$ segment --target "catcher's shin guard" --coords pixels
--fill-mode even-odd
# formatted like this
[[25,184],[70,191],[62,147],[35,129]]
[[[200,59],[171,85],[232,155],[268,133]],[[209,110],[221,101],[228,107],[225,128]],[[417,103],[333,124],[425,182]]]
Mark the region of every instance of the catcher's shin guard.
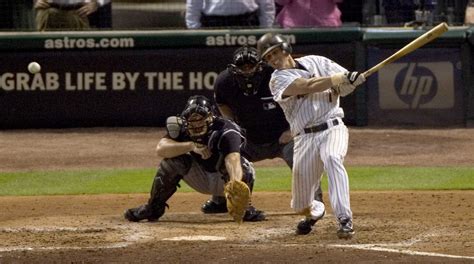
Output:
[[154,179],[154,180],[148,203],[153,210],[158,210],[166,206],[166,201],[177,191],[177,187],[179,187],[179,181],[182,179],[183,175],[186,175],[191,167],[192,163],[192,159],[190,155],[182,155],[177,157],[164,159],[161,162],[158,170]]
[[242,181],[246,183],[247,184],[249,188],[251,193],[252,193],[255,179],[255,171],[252,165],[252,163],[243,158],[241,159],[243,174]]
[[[251,162],[250,162],[243,158],[242,162],[243,174],[243,178],[242,180],[246,183],[250,190],[250,193],[252,193],[255,180],[255,171],[253,167]],[[266,217],[265,212],[262,211],[257,209],[253,206],[251,205],[251,201],[249,201],[249,206],[246,208],[244,218],[243,216],[243,221],[248,222],[253,222],[262,221],[266,219]]]
[[165,207],[168,207],[167,200],[177,191],[177,187],[179,187],[179,182],[182,178],[188,172],[191,167],[192,161],[191,156],[187,155],[182,155],[177,157],[162,160],[154,179],[148,203],[139,207],[130,209],[125,212],[125,218],[130,221],[137,222],[144,219],[148,219],[150,221],[156,221],[165,213]]

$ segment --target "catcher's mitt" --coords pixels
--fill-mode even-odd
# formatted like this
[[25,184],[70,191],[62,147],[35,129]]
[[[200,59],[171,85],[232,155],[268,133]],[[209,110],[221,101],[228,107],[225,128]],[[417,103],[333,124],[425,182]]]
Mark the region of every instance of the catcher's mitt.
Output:
[[227,208],[230,215],[231,215],[235,222],[242,223],[245,213],[246,209],[249,205],[250,199],[250,190],[246,183],[241,181],[233,180],[225,184],[224,191],[227,202]]

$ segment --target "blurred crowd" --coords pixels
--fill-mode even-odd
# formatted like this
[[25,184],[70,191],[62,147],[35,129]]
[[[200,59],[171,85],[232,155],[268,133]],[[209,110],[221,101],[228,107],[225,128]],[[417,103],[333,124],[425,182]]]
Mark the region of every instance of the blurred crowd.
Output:
[[[113,0],[55,0],[3,0],[0,4],[0,30],[36,30],[40,31],[59,30],[121,29],[168,28],[186,28],[190,29],[209,28],[280,28],[337,27],[346,25],[367,26],[406,26],[410,27],[429,26],[443,21],[453,26],[468,25],[474,25],[474,0],[231,0]],[[179,5],[181,9],[178,14],[173,16],[177,20],[174,27],[168,23],[160,27],[163,14],[171,12],[171,5]],[[126,17],[127,6],[130,10],[141,10],[143,17],[135,14]],[[146,13],[148,17],[146,23],[133,27],[133,20],[142,20]],[[129,28],[125,28],[124,23],[113,23],[113,20],[124,20],[130,23]],[[140,9],[140,5],[147,7]]]

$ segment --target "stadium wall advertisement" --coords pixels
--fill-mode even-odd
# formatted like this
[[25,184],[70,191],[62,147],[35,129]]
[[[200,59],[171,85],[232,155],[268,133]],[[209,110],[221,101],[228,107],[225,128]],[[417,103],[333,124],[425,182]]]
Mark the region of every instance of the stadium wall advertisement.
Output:
[[[109,126],[163,126],[167,116],[179,114],[187,98],[194,94],[213,95],[213,84],[219,72],[225,69],[230,61],[234,50],[241,45],[255,45],[258,38],[266,32],[262,30],[216,31],[196,31],[168,32],[164,31],[94,32],[8,33],[0,34],[0,54],[4,63],[0,64],[0,129],[23,128],[47,128]],[[368,83],[340,101],[346,113],[345,122],[352,125],[383,124],[377,120],[383,117],[393,125],[414,121],[429,124],[439,116],[445,124],[461,124],[465,121],[462,112],[463,104],[457,87],[463,83],[456,60],[463,60],[458,48],[444,49],[442,59],[426,60],[434,51],[425,51],[417,57],[401,61],[380,72],[379,77],[370,78]],[[374,50],[363,47],[365,31],[356,27],[352,28],[309,30],[274,30],[286,36],[293,46],[295,57],[311,54],[323,55],[351,70],[365,71],[367,65],[372,64],[394,51],[389,49]],[[447,84],[453,88],[451,93],[442,95],[443,100],[435,101],[436,108],[425,102],[427,97],[442,98],[429,93]],[[406,84],[405,94],[413,93],[413,100],[385,90],[380,94],[381,86],[397,85]],[[35,60],[42,65],[42,71],[36,75],[27,72],[27,64]],[[402,81],[402,75],[420,79],[420,83],[413,88],[414,82]],[[408,119],[404,114],[395,113],[412,112],[415,119]],[[390,76],[389,71],[399,71],[399,75]],[[442,71],[442,78],[433,77]],[[450,103],[443,101],[452,95]]]
[[[464,123],[463,106],[463,96],[464,88],[461,77],[462,73],[460,53],[460,49],[419,49],[413,53],[381,69],[373,78],[369,78],[367,83],[368,95],[368,115],[369,125],[388,125],[392,124],[401,125],[459,125]],[[389,49],[369,48],[368,53],[369,68],[397,51]]]

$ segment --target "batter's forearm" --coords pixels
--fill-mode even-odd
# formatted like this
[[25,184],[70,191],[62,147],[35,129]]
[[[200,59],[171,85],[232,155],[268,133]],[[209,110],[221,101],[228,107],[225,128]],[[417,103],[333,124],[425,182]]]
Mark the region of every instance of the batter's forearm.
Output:
[[332,87],[333,83],[331,77],[316,77],[307,79],[303,78],[298,78],[285,90],[284,95],[289,96],[300,95],[304,95],[312,93],[322,92]]
[[229,176],[229,180],[236,180],[241,181],[242,179],[242,175],[243,173],[240,158],[240,153],[236,152],[228,154],[225,158],[225,165]]

